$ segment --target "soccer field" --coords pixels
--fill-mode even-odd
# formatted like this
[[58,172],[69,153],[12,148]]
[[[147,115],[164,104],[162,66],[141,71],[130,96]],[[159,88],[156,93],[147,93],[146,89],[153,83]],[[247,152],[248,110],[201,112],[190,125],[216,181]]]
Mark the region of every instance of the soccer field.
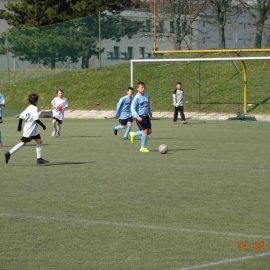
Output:
[[[80,269],[113,270],[184,270],[202,269],[235,270],[270,270],[270,169],[269,165],[270,143],[270,123],[229,121],[215,122],[191,122],[187,125],[172,125],[170,120],[152,120],[153,134],[149,137],[148,146],[151,153],[139,153],[139,140],[134,145],[122,140],[123,132],[119,132],[118,137],[113,135],[112,129],[117,120],[65,120],[60,138],[51,138],[51,119],[43,119],[48,129],[41,132],[44,144],[42,156],[52,162],[47,166],[36,166],[34,143],[31,143],[12,156],[8,165],[4,163],[4,152],[19,141],[20,133],[16,133],[17,119],[7,118],[1,126],[5,146],[1,148],[0,215],[0,269],[62,269],[69,270]],[[169,154],[161,155],[157,149],[162,142],[169,146]]]

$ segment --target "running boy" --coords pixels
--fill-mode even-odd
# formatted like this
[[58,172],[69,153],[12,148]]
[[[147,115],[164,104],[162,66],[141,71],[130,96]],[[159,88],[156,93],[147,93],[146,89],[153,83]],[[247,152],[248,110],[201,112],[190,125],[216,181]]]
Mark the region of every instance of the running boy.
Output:
[[[3,123],[2,117],[3,117],[2,113],[2,109],[1,107],[4,106],[5,106],[5,101],[4,96],[0,93],[0,124]],[[0,131],[0,147],[2,147],[2,139],[1,128]]]
[[66,98],[64,97],[64,93],[62,89],[58,89],[56,92],[56,96],[57,95],[51,102],[51,103],[53,107],[53,122],[52,120],[53,126],[53,131],[52,136],[55,137],[57,136],[58,137],[60,136],[61,126],[64,119],[64,111],[68,106],[68,102]]
[[174,110],[173,123],[176,123],[177,121],[178,116],[178,112],[180,112],[181,120],[183,124],[187,124],[184,112],[184,91],[181,82],[177,82],[176,87],[176,88],[173,92],[173,102]]
[[39,119],[37,104],[39,96],[35,94],[32,94],[28,96],[28,100],[30,104],[20,115],[19,117],[19,121],[17,131],[21,131],[22,129],[22,124],[24,119],[24,121],[23,134],[20,142],[7,152],[5,154],[5,160],[6,164],[8,163],[11,156],[28,142],[29,142],[33,139],[36,143],[37,164],[45,164],[50,162],[48,161],[43,159],[41,154],[42,152],[42,142],[41,137],[38,131],[38,123],[45,131],[46,127]]
[[119,123],[121,124],[115,126],[113,130],[115,135],[117,135],[118,130],[127,128],[126,129],[124,136],[124,140],[126,140],[128,139],[128,135],[130,132],[133,120],[131,113],[131,108],[130,110],[132,100],[133,98],[133,93],[134,89],[131,87],[129,87],[126,96],[124,96],[118,101],[116,111],[116,117],[120,118],[119,119]]
[[148,137],[151,133],[151,123],[150,118],[152,115],[150,104],[149,96],[148,95],[145,91],[145,86],[144,82],[140,81],[137,84],[137,90],[138,92],[134,98],[131,104],[131,111],[133,118],[135,118],[140,131],[132,132],[130,132],[130,139],[131,143],[134,143],[134,138],[137,136],[141,136],[141,145],[140,152],[147,153],[149,152],[148,148],[146,148]]

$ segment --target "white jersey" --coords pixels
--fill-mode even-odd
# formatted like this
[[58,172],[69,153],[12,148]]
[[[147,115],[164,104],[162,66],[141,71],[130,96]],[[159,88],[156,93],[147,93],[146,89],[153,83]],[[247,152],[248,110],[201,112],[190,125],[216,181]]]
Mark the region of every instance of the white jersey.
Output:
[[24,120],[23,135],[23,137],[28,137],[35,136],[39,134],[38,129],[38,125],[35,121],[39,119],[38,113],[38,109],[37,107],[33,105],[29,105],[20,115],[19,118]]
[[66,98],[64,96],[63,98],[55,97],[51,102],[51,103],[53,107],[53,117],[58,118],[56,119],[63,120],[64,118],[64,109],[68,107],[68,102]]

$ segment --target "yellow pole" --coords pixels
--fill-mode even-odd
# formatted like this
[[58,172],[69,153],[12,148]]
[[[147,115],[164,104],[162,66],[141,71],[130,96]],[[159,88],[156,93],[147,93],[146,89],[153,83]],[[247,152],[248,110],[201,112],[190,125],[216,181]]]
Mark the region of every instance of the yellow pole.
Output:
[[244,89],[244,94],[243,92],[244,97],[242,98],[244,98],[244,102],[243,107],[244,114],[247,114],[247,71],[245,61],[241,61],[243,72]]
[[[233,53],[250,52],[270,52],[270,48],[258,49],[259,48],[249,49],[213,49],[195,50],[157,50],[156,47],[156,37],[154,37],[155,42],[154,47],[153,53],[158,54],[167,54],[186,53],[213,53],[217,52],[226,53]],[[154,36],[155,34],[155,29],[154,30]],[[155,14],[154,17],[155,19]],[[155,28],[155,26],[153,27]]]
[[[246,114],[247,114],[247,68],[244,60],[242,60],[240,61],[242,66],[243,80],[244,85],[243,92],[243,113]],[[240,56],[239,53],[238,56]]]

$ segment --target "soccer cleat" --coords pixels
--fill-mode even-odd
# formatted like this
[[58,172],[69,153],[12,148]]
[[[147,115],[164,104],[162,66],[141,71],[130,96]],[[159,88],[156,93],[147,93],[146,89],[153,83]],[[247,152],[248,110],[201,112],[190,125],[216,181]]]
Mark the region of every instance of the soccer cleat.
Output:
[[9,160],[10,159],[11,155],[9,152],[7,152],[3,155],[5,155],[5,161],[7,165]]
[[38,166],[39,165],[43,165],[49,163],[49,161],[42,158],[38,158],[37,161]]
[[117,129],[114,128],[113,131],[115,136],[116,134],[117,136]]
[[151,152],[148,150],[150,149],[145,148],[140,148],[140,152],[145,153]]
[[129,134],[130,138],[130,141],[133,145],[135,137],[134,132],[130,132]]
[[128,140],[128,137],[123,137],[124,140]]
[[182,121],[182,124],[187,124],[187,121]]

